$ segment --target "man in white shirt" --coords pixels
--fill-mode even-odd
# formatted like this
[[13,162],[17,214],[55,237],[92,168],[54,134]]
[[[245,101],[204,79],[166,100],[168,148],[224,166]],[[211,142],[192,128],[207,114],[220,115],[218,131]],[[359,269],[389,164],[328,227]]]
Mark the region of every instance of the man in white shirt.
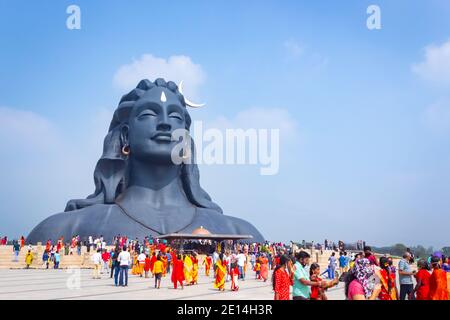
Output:
[[98,250],[92,255],[91,259],[94,265],[93,278],[94,279],[99,279],[101,278],[100,274],[100,270],[102,261],[100,250]]
[[119,283],[120,286],[127,286],[128,284],[128,272],[129,266],[131,263],[131,258],[130,254],[127,250],[127,246],[124,246],[123,250],[119,255],[117,259],[118,259],[120,268]]
[[236,256],[238,268],[239,270],[239,279],[240,279],[244,280],[245,276],[244,271],[247,258],[245,254],[244,254],[241,250],[237,256]]
[[144,268],[146,256],[145,253],[141,252],[138,257],[139,267],[140,277],[142,277],[144,272]]

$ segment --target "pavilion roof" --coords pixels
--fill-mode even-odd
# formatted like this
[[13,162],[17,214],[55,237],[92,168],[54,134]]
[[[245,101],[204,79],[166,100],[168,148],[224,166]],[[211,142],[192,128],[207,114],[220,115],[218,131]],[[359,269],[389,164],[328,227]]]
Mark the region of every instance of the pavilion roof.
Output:
[[167,234],[160,236],[156,237],[159,239],[185,239],[208,240],[232,240],[247,239],[251,239],[254,237],[250,235],[223,234],[201,234],[179,233],[169,233],[171,234]]

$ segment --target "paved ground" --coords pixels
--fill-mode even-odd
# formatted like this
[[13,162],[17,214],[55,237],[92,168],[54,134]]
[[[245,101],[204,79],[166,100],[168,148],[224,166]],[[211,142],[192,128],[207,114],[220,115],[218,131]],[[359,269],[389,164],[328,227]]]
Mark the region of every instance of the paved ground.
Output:
[[[227,292],[219,292],[213,286],[213,277],[207,278],[201,270],[198,285],[186,287],[182,290],[174,290],[169,277],[163,278],[160,290],[154,288],[154,279],[141,278],[130,274],[128,287],[114,287],[112,279],[105,275],[99,280],[91,279],[92,271],[87,269],[62,270],[18,269],[16,270],[0,270],[0,299],[109,299],[188,299],[213,300],[228,299],[232,300],[239,299],[245,299],[252,300],[256,299],[269,300],[274,299],[269,279],[266,283],[255,280],[252,270],[247,276],[247,280],[240,282],[240,289],[237,293],[229,291],[230,283],[226,283]],[[344,298],[343,286],[342,282],[337,288],[329,289],[328,296],[330,300],[339,300]]]

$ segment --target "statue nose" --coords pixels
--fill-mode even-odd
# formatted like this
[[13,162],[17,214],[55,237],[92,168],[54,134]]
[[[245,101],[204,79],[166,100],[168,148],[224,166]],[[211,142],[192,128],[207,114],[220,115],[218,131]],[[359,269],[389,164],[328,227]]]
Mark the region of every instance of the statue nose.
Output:
[[164,121],[161,121],[157,126],[157,130],[162,131],[170,131],[171,129],[171,125],[168,123]]

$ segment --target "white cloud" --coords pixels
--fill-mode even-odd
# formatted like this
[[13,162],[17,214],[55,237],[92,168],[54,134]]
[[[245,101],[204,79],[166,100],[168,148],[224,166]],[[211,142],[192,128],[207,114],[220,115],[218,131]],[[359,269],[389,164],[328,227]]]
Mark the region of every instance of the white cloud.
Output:
[[257,129],[279,129],[282,138],[287,140],[298,135],[298,127],[296,122],[292,115],[286,109],[278,108],[270,108],[252,107],[241,111],[231,118],[220,116],[204,123],[206,128],[216,128],[220,130],[231,129],[248,129],[252,128]]
[[33,112],[29,111],[19,110],[6,107],[0,107],[0,139],[2,144],[10,147],[11,145],[29,148],[47,148],[58,141],[54,126],[45,118]]
[[72,120],[79,123],[75,136],[65,126],[34,112],[5,107],[0,107],[0,149],[3,150],[0,160],[0,174],[3,184],[0,194],[0,202],[5,213],[0,224],[0,234],[8,234],[12,236],[18,236],[17,231],[27,234],[36,223],[52,214],[63,211],[67,201],[73,198],[84,198],[94,190],[94,185],[92,177],[96,162],[102,153],[102,142],[111,119],[111,111],[104,109],[93,111],[89,121],[77,119]]
[[434,103],[427,107],[425,111],[424,116],[426,123],[433,131],[438,132],[446,132],[450,131],[450,99],[443,99]]
[[296,41],[292,40],[286,40],[283,45],[289,54],[294,57],[298,57],[302,55],[304,52],[305,48]]
[[122,66],[118,69],[114,76],[113,82],[116,87],[124,91],[131,90],[137,85],[140,80],[147,79],[153,81],[157,78],[162,78],[178,83],[183,80],[183,90],[189,98],[197,98],[198,89],[205,81],[206,75],[201,66],[192,62],[190,57],[182,55],[177,55],[171,56],[167,59],[154,56],[150,54],[144,54],[139,58],[134,60],[130,63]]
[[425,52],[424,61],[413,65],[412,68],[413,71],[424,79],[433,83],[437,84],[441,86],[445,86],[450,85],[450,39],[448,41],[440,45],[433,44],[428,46],[424,49]]

